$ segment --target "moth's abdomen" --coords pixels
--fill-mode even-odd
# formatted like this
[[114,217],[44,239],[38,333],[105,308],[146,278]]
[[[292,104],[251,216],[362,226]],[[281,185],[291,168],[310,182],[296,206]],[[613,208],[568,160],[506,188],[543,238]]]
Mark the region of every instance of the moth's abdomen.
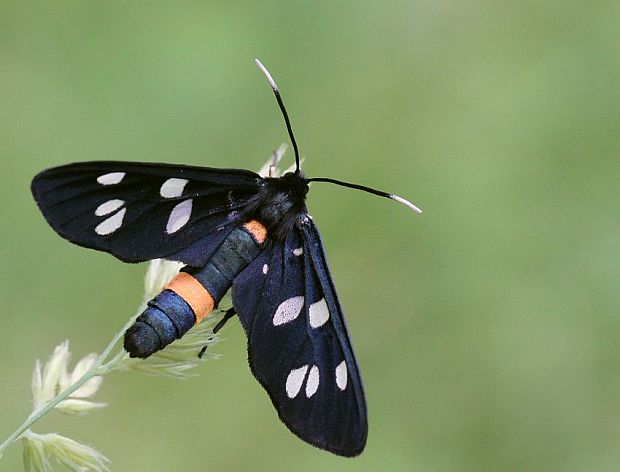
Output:
[[148,302],[148,306],[131,327],[125,333],[124,345],[131,357],[145,358],[164,347],[187,332],[195,323],[197,318],[191,306],[180,296],[171,290],[165,290]]
[[231,286],[234,278],[244,268],[261,252],[263,243],[266,238],[266,229],[259,221],[252,220],[240,228],[233,230],[220,246],[204,267],[185,267],[176,277],[171,280],[162,292],[149,302],[147,307],[125,334],[124,345],[131,357],[146,358],[182,336],[194,325],[198,323],[211,312]]

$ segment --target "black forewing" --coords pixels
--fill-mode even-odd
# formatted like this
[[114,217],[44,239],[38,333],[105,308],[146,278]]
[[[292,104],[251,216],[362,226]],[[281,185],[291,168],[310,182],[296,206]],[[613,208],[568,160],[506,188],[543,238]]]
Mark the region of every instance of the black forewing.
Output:
[[251,171],[231,169],[218,169],[167,164],[102,161],[71,164],[46,170],[37,175],[32,181],[32,191],[36,201],[48,222],[61,236],[76,244],[110,253],[126,262],[138,262],[155,258],[167,258],[198,266],[204,264],[212,246],[245,220],[244,209],[260,190],[262,178]]
[[[249,362],[252,372],[268,393],[283,422],[300,438],[316,446],[344,456],[354,456],[362,452],[367,439],[367,418],[364,392],[343,316],[329,272],[317,229],[306,215],[302,215],[299,222],[283,242],[277,242],[250,264],[233,282],[233,303],[248,337]],[[330,314],[326,322],[321,314],[321,299]],[[301,311],[294,317],[297,307]],[[303,302],[296,298],[303,296]]]

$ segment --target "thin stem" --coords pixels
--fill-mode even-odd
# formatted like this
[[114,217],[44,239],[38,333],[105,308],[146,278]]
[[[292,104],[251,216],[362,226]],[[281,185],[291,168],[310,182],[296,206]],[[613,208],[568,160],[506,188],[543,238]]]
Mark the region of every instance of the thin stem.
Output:
[[60,392],[53,398],[44,405],[31,413],[21,426],[19,426],[0,446],[0,457],[9,446],[22,436],[32,425],[38,421],[61,402],[66,399],[89,380],[93,377],[106,374],[111,371],[122,357],[122,355],[116,355],[109,363],[104,363],[114,347],[121,338],[126,330],[135,321],[133,316],[113,338],[101,354],[87,371],[75,382]]
[[91,368],[87,370],[81,378],[61,392],[37,410],[33,411],[23,424],[12,433],[0,446],[0,456],[2,455],[5,449],[15,441],[36,422],[42,418],[47,413],[61,402],[71,395],[75,391],[96,374],[97,368],[97,362]]
[[[117,343],[123,336],[125,332],[134,322],[137,315],[128,320],[122,328],[115,335],[94,364],[95,365],[101,365],[108,356],[114,347]],[[142,312],[145,304],[142,304],[139,309],[138,314]]]

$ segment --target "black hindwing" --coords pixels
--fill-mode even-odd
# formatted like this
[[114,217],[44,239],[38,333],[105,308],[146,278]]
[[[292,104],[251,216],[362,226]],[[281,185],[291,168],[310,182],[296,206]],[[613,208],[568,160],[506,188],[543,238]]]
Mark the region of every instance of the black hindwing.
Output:
[[303,213],[284,241],[275,243],[250,264],[233,282],[233,303],[248,337],[249,364],[254,375],[268,393],[282,421],[300,438],[316,446],[344,456],[355,456],[362,452],[367,439],[367,415],[363,388],[342,312],[330,275],[318,231],[307,215]]
[[231,169],[219,169],[165,164],[100,161],[71,164],[46,170],[37,175],[32,181],[32,192],[45,218],[55,231],[75,244],[107,252],[126,262],[138,262],[156,258],[177,260],[195,266],[202,266],[208,259],[210,250],[218,245],[233,228],[242,224],[248,218],[243,212],[260,190],[263,179],[251,171]]

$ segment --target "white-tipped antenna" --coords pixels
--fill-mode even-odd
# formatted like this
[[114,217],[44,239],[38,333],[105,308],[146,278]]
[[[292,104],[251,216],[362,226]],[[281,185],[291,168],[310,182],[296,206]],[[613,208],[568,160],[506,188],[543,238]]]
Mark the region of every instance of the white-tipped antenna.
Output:
[[327,182],[341,186],[363,191],[382,197],[396,201],[405,205],[418,214],[422,213],[421,209],[409,201],[397,195],[389,193],[369,187],[342,181],[330,178],[318,177],[306,179],[306,182]]
[[255,62],[258,67],[265,76],[270,84],[273,90],[275,91],[279,91],[278,87],[270,73],[264,65],[257,59],[255,59]]
[[391,194],[390,194],[389,198],[405,205],[411,209],[415,212],[419,214],[422,214],[422,210],[418,207],[409,201],[397,195]]
[[287,129],[295,154],[296,172],[300,172],[300,165],[299,152],[288,115],[280,94],[277,84],[265,66],[257,59],[255,59],[256,64],[267,79],[273,91],[286,123]]
[[[273,91],[286,123],[287,128],[295,153],[295,172],[300,172],[300,161],[298,149],[294,136],[288,115],[280,95],[278,87],[272,76],[265,66],[257,59],[255,59],[256,64],[268,81]],[[373,194],[396,201],[405,205],[418,214],[422,213],[421,209],[409,201],[399,196],[364,186],[341,181],[329,178],[313,178],[304,180],[307,182],[327,182],[346,187],[364,191]],[[274,163],[276,162],[277,154],[274,157]],[[275,164],[271,166],[273,168]]]

